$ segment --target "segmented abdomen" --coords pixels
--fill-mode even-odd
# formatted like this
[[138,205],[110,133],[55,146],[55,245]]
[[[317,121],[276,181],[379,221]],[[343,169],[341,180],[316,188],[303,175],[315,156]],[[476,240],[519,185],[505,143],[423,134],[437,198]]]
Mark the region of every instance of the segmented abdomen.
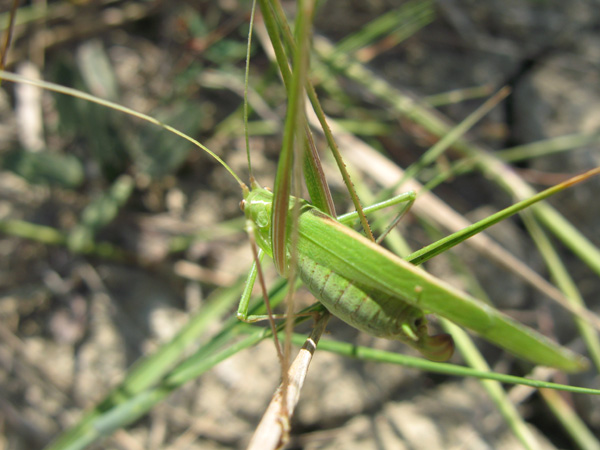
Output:
[[402,324],[408,323],[411,329],[416,330],[415,324],[419,322],[423,316],[422,311],[409,305],[401,300],[379,291],[368,290],[341,276],[305,255],[299,255],[298,260],[301,279],[315,297],[333,314],[352,326],[374,336],[405,341],[411,341],[402,328]]

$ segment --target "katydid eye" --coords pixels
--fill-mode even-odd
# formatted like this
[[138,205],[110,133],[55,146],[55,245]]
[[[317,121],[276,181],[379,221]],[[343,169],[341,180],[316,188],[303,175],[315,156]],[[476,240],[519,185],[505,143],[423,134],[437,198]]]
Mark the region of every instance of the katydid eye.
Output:
[[244,212],[245,210],[245,206],[246,202],[245,200],[241,200],[239,204],[240,209]]

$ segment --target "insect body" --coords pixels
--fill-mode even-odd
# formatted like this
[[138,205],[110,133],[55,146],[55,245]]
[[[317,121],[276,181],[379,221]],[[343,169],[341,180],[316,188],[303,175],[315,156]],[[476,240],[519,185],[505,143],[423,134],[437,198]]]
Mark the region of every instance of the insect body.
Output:
[[[416,348],[430,359],[441,361],[450,358],[454,343],[449,335],[428,336],[424,312],[433,312],[476,332],[488,340],[505,348],[514,354],[539,364],[557,367],[567,371],[581,370],[585,364],[583,358],[558,345],[535,331],[519,323],[484,303],[462,292],[402,259],[335,220],[303,200],[295,199],[300,204],[297,245],[298,265],[301,278],[316,298],[320,300],[329,311],[351,325],[375,336],[401,340]],[[257,243],[267,254],[271,255],[271,213],[273,193],[261,188],[256,188],[245,195],[244,212],[254,224]],[[289,215],[292,210],[293,200],[289,208]]]
[[427,358],[434,361],[447,361],[453,353],[454,345],[451,336],[447,334],[428,336],[427,322],[423,311],[381,291],[376,291],[344,277],[329,267],[320,263],[309,255],[303,254],[298,257],[301,278],[308,288],[321,302],[332,313],[354,327],[374,336],[399,340],[417,349]]

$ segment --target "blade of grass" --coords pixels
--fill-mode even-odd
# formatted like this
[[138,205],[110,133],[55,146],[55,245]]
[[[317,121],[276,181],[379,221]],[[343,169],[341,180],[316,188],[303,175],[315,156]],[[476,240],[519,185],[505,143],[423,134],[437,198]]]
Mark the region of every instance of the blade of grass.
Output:
[[[6,220],[0,220],[0,232],[10,235],[27,239],[49,245],[66,246],[69,238],[68,234],[49,226],[35,224],[21,220],[8,219]],[[132,260],[131,256],[121,249],[108,242],[93,242],[84,248],[77,250],[84,254],[95,255],[104,258],[120,261]]]
[[579,448],[587,450],[600,450],[600,442],[597,438],[587,427],[570,405],[555,391],[545,389],[541,389],[540,392],[545,402],[554,413],[557,418]]
[[[372,179],[379,183],[385,188],[395,184],[403,175],[403,171],[365,143],[345,133],[340,132],[334,121],[330,121],[332,128],[336,134],[347,160],[362,171],[370,175]],[[489,257],[561,305],[568,302],[563,294],[529,267],[497,244],[484,233],[480,233],[466,240],[466,243]],[[418,200],[412,207],[412,211],[421,216],[425,217],[451,231],[457,232],[471,225],[464,217],[456,212],[430,192],[422,192],[422,186],[414,180],[408,180],[404,187],[421,193]],[[367,165],[363,164],[366,158],[371,162]],[[567,309],[574,309],[568,305]],[[589,311],[584,314],[589,316]]]
[[[368,238],[375,241],[363,211],[360,201],[357,196],[345,167],[344,163],[333,136],[330,131],[323,111],[319,102],[314,88],[310,82],[306,82],[306,90],[312,106],[319,120],[321,128],[326,138],[327,142],[336,162],[349,193],[355,208],[358,213],[364,231]],[[289,48],[293,49],[294,45],[292,35],[287,24],[287,20],[279,3],[276,0],[273,4],[277,20],[282,26],[283,38],[286,44]],[[278,34],[274,35],[276,41],[272,41],[272,44],[281,46]],[[275,17],[271,19],[275,22]],[[265,22],[267,21],[267,17],[265,17]]]
[[516,162],[566,151],[574,150],[578,148],[600,143],[600,133],[597,132],[593,133],[586,132],[567,135],[526,144],[495,152],[495,156],[506,162]]
[[[510,384],[520,384],[537,388],[548,388],[581,394],[600,395],[600,390],[596,389],[565,385],[493,372],[488,372],[447,363],[438,363],[407,355],[384,351],[326,339],[321,339],[319,348],[337,354],[362,360],[396,364],[429,372],[462,377],[470,377],[493,380]],[[304,336],[293,334],[294,342],[299,345],[305,340]]]
[[[303,88],[308,67],[307,52],[295,51],[293,55],[293,68],[291,82],[286,85],[288,94],[288,105],[282,145],[275,182],[275,194],[272,212],[272,227],[273,257],[278,273],[283,274],[288,272],[286,251],[288,209],[292,183],[292,167],[294,156],[294,145],[296,141],[296,130],[304,129],[303,100]],[[298,10],[297,17],[298,34],[304,41],[307,35],[306,27],[310,23],[311,17],[306,17]],[[271,9],[261,1],[261,9],[265,15],[264,8]],[[301,44],[297,48],[302,49],[307,47]]]
[[98,411],[98,414],[93,415],[48,446],[46,450],[77,450],[82,449],[102,438],[108,436],[118,429],[132,423],[147,413],[150,409],[163,400],[171,393],[185,383],[197,377],[217,364],[242,350],[253,346],[269,334],[265,329],[255,329],[253,333],[236,343],[220,351],[213,352],[207,355],[199,351],[189,361],[193,360],[193,364],[188,364],[184,367],[178,367],[156,386],[132,394],[128,392],[125,398],[108,410]]
[[[449,121],[438,112],[415,97],[391,85],[358,62],[352,60],[348,55],[335,53],[334,47],[323,38],[314,38],[314,48],[318,55],[336,70],[341,71],[349,78],[363,86],[371,93],[394,109],[397,113],[409,120],[418,124],[434,135],[440,137],[445,136],[450,130]],[[464,156],[473,158],[479,170],[486,176],[494,181],[503,189],[518,199],[522,200],[534,195],[534,190],[511,170],[508,166],[480,145],[476,145],[464,139],[460,139],[452,146]],[[597,273],[600,274],[600,251],[590,240],[585,237],[552,207],[544,203],[531,206],[539,220],[583,261]]]
[[507,88],[503,88],[485,102],[459,124],[450,130],[434,145],[421,156],[418,161],[405,169],[403,177],[398,183],[398,188],[402,184],[404,180],[412,178],[425,167],[432,163],[438,158],[455,142],[459,139],[491,110],[509,94],[510,90]]
[[[19,0],[13,0],[13,2],[9,14],[9,16],[5,30],[5,37],[2,44],[2,48],[0,50],[0,70],[4,70],[5,67],[9,49],[12,41],[13,33],[15,24],[16,14],[18,8]],[[1,86],[1,79],[0,84]]]
[[[541,448],[534,436],[527,427],[521,416],[515,407],[509,399],[500,382],[489,380],[481,380],[482,385],[492,399],[496,406],[507,422],[515,435],[527,449],[537,449]],[[489,372],[490,368],[479,351],[465,331],[451,322],[445,319],[440,319],[445,330],[451,333],[457,348],[465,359],[468,365],[477,370],[482,371]]]
[[[71,448],[73,442],[83,442],[83,446],[87,445],[95,439],[99,438],[101,434],[96,434],[94,423],[119,405],[144,392],[173,370],[173,366],[189,348],[193,344],[197,342],[199,338],[216,319],[229,311],[233,303],[238,299],[243,283],[239,281],[235,286],[217,291],[209,297],[207,303],[178,333],[170,342],[164,345],[152,355],[137,361],[129,371],[125,379],[94,408],[78,421],[77,425],[60,435],[48,448],[57,449]],[[205,352],[210,348],[210,342],[203,347]],[[74,448],[84,448],[78,445]]]
[[600,168],[596,168],[543,191],[525,200],[523,200],[459,231],[413,253],[405,259],[417,265],[452,247],[487,228],[528,207],[578,183],[582,182],[594,176],[600,174]]
[[[393,35],[393,44],[396,45],[412,35],[432,21],[435,16],[433,1],[411,1],[406,3],[399,8],[388,12],[378,17],[360,28],[358,32],[352,34],[346,37],[336,44],[335,51],[341,53],[355,53],[367,46],[372,45],[373,41],[380,38],[385,37],[387,42],[391,37],[390,34]],[[386,48],[390,48],[391,43],[386,42]],[[367,58],[358,56],[363,61]]]
[[[261,9],[267,32],[270,40],[269,44],[275,53],[276,60],[286,88],[289,90],[292,76],[288,63],[288,59],[292,59],[297,52],[295,43],[287,24],[287,20],[283,14],[276,18],[273,8],[280,8],[279,3],[275,1],[268,4],[266,0],[261,1]],[[330,214],[335,215],[335,208],[328,185],[321,167],[319,157],[314,144],[309,127],[303,124],[307,144],[305,149],[304,166],[307,186],[312,199],[318,203],[321,208]],[[284,33],[288,37],[286,44],[290,56],[286,55],[286,51],[280,36],[280,32]]]
[[[543,256],[551,276],[557,285],[564,293],[569,302],[578,307],[585,307],[585,303],[577,287],[547,236],[539,225],[533,218],[530,213],[526,212],[521,213],[522,218],[530,233],[538,249]],[[576,316],[575,321],[581,335],[585,342],[591,357],[597,369],[600,371],[600,342],[598,338],[598,334],[587,322]]]

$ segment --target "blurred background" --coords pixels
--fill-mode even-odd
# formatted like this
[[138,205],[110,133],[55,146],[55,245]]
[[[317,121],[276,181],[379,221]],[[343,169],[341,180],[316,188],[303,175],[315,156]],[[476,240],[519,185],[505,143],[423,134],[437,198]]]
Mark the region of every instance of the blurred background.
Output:
[[[140,356],[150,354],[174,335],[217,292],[235,285],[247,272],[252,259],[239,206],[241,195],[236,181],[209,156],[166,131],[102,106],[28,86],[2,82],[0,97],[0,447],[10,449],[42,448],[101,400]],[[513,93],[469,132],[469,139],[495,151],[564,135],[575,149],[553,154],[546,148],[540,157],[513,164],[519,176],[540,190],[600,164],[597,140],[600,126],[600,3],[591,0],[449,1],[327,1],[319,2],[314,24],[316,57],[310,72],[326,112],[350,132],[404,168],[438,140],[420,125],[394,111],[371,91],[322,58],[321,50],[332,44],[390,84],[435,107],[451,121],[461,121],[497,89],[508,85]],[[247,1],[74,1],[20,2],[5,65],[9,71],[79,89],[143,112],[196,138],[224,159],[243,180],[248,179],[242,117],[244,74],[250,7]],[[316,355],[294,422],[291,448],[516,448],[520,445],[477,381],[444,377],[398,367],[345,359],[323,352]],[[135,449],[215,449],[244,447],[279,381],[279,368],[272,342],[268,340],[229,359],[168,397],[147,415],[92,447]],[[250,87],[250,144],[255,175],[262,185],[272,186],[287,102],[263,32],[257,31],[251,48]],[[573,323],[538,293],[468,249],[463,251],[475,275],[499,308],[515,312],[518,319],[569,344],[575,335]],[[513,199],[477,174],[466,174],[437,187],[435,193],[472,221],[511,203]],[[553,198],[552,203],[598,246],[600,242],[598,179]],[[512,391],[541,448],[573,448],[573,443],[538,395]],[[490,232],[502,245],[542,274],[546,269],[518,220],[504,222]],[[599,275],[564,251],[565,261],[590,309],[598,311]],[[413,354],[406,346],[364,336],[334,318],[330,338]],[[565,396],[593,433],[600,433],[600,405],[592,396]],[[402,226],[415,250],[431,241],[419,221],[409,217]],[[514,358],[487,344],[481,344],[496,371],[514,369]],[[555,381],[598,387],[598,377],[592,374]],[[332,187],[341,212],[348,197],[334,176]],[[235,310],[234,304],[206,330],[214,335]],[[6,33],[12,1],[2,0],[0,25]],[[436,259],[429,268],[438,275],[448,275],[448,261]],[[287,12],[294,13],[295,2],[283,2]]]

